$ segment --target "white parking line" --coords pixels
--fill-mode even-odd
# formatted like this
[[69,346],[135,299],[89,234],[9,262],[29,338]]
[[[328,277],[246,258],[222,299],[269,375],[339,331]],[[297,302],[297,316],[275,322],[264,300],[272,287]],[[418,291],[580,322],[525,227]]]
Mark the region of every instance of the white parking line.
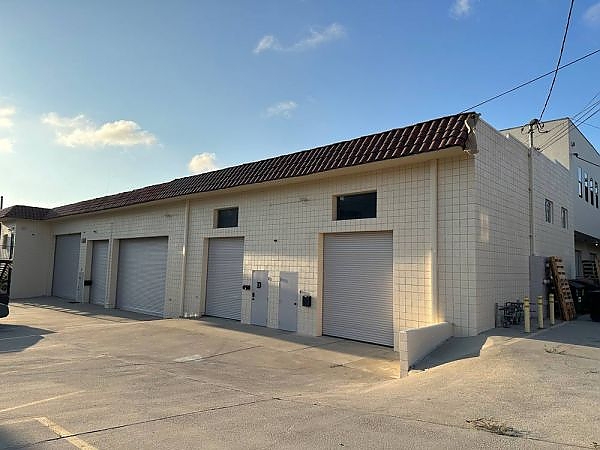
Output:
[[79,449],[84,450],[98,450],[97,448],[79,438],[75,436],[70,432],[46,417],[38,417],[34,419],[46,427],[47,427],[53,432],[71,444]]
[[78,392],[73,392],[66,394],[61,395],[40,400],[4,409],[0,410],[0,414],[1,413],[12,411],[18,409],[24,408],[51,401],[59,399],[78,394],[85,392],[86,391],[76,391]]

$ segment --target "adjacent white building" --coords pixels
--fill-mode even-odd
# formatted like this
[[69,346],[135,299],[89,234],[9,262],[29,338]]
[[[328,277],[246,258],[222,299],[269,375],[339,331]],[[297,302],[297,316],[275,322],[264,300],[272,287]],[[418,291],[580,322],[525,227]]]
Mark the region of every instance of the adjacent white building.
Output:
[[[474,335],[495,326],[495,303],[520,298],[530,293],[530,270],[528,149],[510,133],[500,133],[473,113],[450,116],[308,150],[51,209],[16,206],[0,210],[0,219],[15,235],[14,269],[11,290],[13,299],[49,295],[165,317],[195,317],[209,315],[312,335],[324,334],[392,346],[398,351],[405,367],[446,337]],[[580,232],[593,239],[597,234],[596,186],[588,181],[597,170],[570,157],[560,158],[556,152],[533,153],[535,256],[561,255],[571,273],[575,265],[575,238]],[[582,135],[572,136],[581,159],[599,157]],[[589,174],[581,197],[571,195],[577,191],[577,166]],[[586,252],[596,245],[585,243]],[[550,217],[547,200],[553,203]]]

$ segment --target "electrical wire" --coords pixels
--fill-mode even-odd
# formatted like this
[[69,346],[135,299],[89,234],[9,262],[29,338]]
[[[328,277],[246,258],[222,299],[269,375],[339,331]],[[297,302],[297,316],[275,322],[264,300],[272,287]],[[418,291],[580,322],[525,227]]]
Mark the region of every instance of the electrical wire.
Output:
[[542,110],[540,114],[539,121],[541,121],[544,113],[548,105],[554,87],[563,53],[565,45],[572,13],[573,6],[574,4],[574,0],[571,0],[571,2],[568,14],[567,21],[559,54],[559,57],[556,65],[556,69],[554,70],[554,74],[547,97]]
[[[572,127],[568,122],[562,122],[557,125],[544,133],[552,133],[559,128],[560,130],[556,132],[556,135],[552,137],[544,144],[540,150],[542,151],[563,137],[569,132]],[[583,123],[587,118],[581,119],[581,117],[600,104],[600,101],[595,101],[600,95],[600,90],[592,98],[583,108],[583,109],[576,113],[571,118],[574,123]]]
[[596,100],[600,95],[599,91],[583,109],[573,116],[571,120],[556,126],[547,132],[551,133],[558,129],[554,136],[550,137],[539,149],[541,153],[547,148],[554,144],[564,137],[574,128],[578,125],[582,124],[600,112],[600,99]]
[[590,123],[583,122],[582,125],[586,125],[590,127],[595,128],[599,130],[600,130],[600,126],[597,126],[593,124],[588,124]]
[[463,113],[471,111],[478,107],[488,103],[501,97],[533,83],[550,75],[556,72],[572,65],[590,57],[600,52],[600,48],[574,60],[544,74],[538,76],[528,81],[522,83],[512,88],[502,92],[465,109],[459,112]]
[[578,159],[585,162],[597,167],[600,167],[600,164],[595,163],[579,156],[577,153],[572,153],[572,155],[576,157]]

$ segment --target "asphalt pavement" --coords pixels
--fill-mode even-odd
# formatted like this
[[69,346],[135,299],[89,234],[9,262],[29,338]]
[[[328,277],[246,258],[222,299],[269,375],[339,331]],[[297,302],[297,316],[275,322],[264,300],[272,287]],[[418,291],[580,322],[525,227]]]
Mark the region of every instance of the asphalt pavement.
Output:
[[156,320],[151,317],[47,298],[11,302],[11,315],[0,322],[0,448],[49,449],[151,449],[245,448],[596,448],[600,447],[600,323],[591,322],[587,317],[527,336],[518,331],[494,330],[478,337],[453,339],[416,366],[408,378],[398,378],[399,365],[396,354],[388,348],[329,337],[310,337],[213,318]]

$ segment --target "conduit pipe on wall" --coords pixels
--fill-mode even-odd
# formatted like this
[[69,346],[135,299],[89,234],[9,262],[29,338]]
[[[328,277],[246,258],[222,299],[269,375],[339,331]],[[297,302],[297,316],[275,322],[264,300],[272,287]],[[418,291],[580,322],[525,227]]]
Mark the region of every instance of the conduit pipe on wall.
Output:
[[430,226],[431,232],[430,240],[431,244],[430,268],[431,276],[431,322],[436,323],[440,322],[442,317],[439,306],[438,277],[438,218],[438,159],[430,161],[430,211],[431,222]]
[[187,199],[185,205],[184,220],[184,231],[182,253],[181,279],[180,296],[180,302],[181,308],[180,313],[180,317],[188,317],[185,306],[185,290],[186,276],[187,254],[189,222],[190,203]]

